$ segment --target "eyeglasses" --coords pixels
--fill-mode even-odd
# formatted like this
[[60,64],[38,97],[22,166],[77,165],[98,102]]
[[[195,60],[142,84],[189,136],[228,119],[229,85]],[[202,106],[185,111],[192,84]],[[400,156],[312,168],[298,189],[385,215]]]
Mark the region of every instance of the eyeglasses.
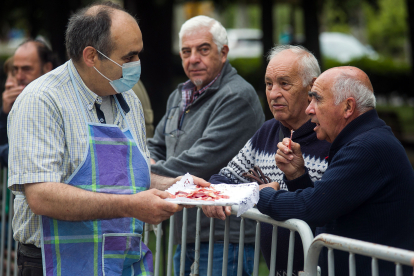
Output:
[[[180,106],[178,105],[173,107],[168,110],[167,115],[165,119],[163,131],[163,135],[175,138],[177,138],[183,134],[185,134],[185,131],[181,130],[181,127],[184,119],[185,113],[185,112],[181,115],[181,119],[179,116],[173,116],[178,112],[180,112]],[[178,119],[180,119],[180,122],[178,124]],[[167,130],[167,126],[168,124],[168,128]]]

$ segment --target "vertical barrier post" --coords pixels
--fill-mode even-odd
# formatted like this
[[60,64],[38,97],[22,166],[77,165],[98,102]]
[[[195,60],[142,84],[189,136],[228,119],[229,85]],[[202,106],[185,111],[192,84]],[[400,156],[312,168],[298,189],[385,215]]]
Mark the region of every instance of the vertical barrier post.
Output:
[[329,276],[333,276],[335,275],[334,262],[334,253],[332,248],[329,248],[328,251],[328,274]]
[[292,276],[293,270],[293,263],[294,253],[295,235],[295,231],[291,230],[290,232],[289,243],[288,256],[287,273],[288,276]]
[[239,242],[238,261],[238,265],[237,274],[238,276],[242,276],[243,272],[243,264],[244,246],[245,225],[245,221],[244,217],[241,217],[240,227]]
[[354,253],[350,253],[349,256],[349,275],[352,276],[356,276],[356,272],[355,259],[355,255]]
[[402,265],[398,263],[396,265],[396,276],[403,276],[403,274]]
[[188,212],[187,208],[184,208],[183,211],[182,228],[181,247],[180,266],[180,276],[184,276],[185,272],[185,258],[186,252],[187,228]]
[[377,258],[372,257],[374,258],[372,258],[371,266],[372,272],[372,276],[379,276],[378,266],[378,262]]
[[222,276],[226,276],[227,274],[228,259],[229,241],[230,222],[230,216],[228,216],[225,221],[225,228],[224,241],[223,256],[222,275]]
[[195,275],[199,275],[199,269],[200,251],[200,233],[201,215],[201,207],[197,206],[196,226],[196,233],[195,248],[194,267],[194,273]]
[[175,215],[172,215],[170,218],[169,236],[168,253],[167,272],[167,276],[171,276],[172,274],[173,253],[173,247],[174,231]]
[[255,244],[254,263],[253,272],[253,276],[258,276],[259,265],[260,257],[260,241],[261,229],[261,225],[259,221],[257,221],[256,227]]
[[158,276],[159,274],[160,259],[161,251],[161,247],[162,225],[162,221],[161,223],[157,225],[156,242],[156,250],[155,261],[154,276]]
[[149,238],[149,227],[148,223],[145,223],[144,228],[144,244],[148,246]]
[[215,227],[215,222],[214,218],[210,218],[210,224],[209,243],[208,259],[207,276],[212,276],[213,261],[214,251],[214,245]]
[[273,227],[272,234],[272,240],[271,255],[270,266],[269,275],[275,275],[276,269],[275,270],[276,264],[276,257],[277,239],[277,226],[274,225]]
[[[6,168],[3,168],[2,173],[2,201],[1,222],[1,232],[0,247],[1,247],[0,251],[1,257],[0,259],[3,260],[4,256],[4,252],[5,248],[4,249],[5,241],[5,235],[6,215],[6,199],[7,185]],[[0,264],[0,272],[3,273],[3,261],[1,261]]]

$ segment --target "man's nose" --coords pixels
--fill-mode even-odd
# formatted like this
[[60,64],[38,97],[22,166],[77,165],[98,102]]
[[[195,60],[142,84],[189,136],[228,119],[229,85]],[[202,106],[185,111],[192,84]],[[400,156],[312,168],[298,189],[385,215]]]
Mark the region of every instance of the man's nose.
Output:
[[16,69],[14,69],[14,75],[17,80],[21,80],[24,79],[24,75],[22,70],[18,68]]
[[192,63],[196,63],[200,62],[200,53],[199,55],[198,51],[193,51],[191,52],[190,61]]
[[311,101],[305,111],[305,112],[307,115],[311,115],[315,114],[314,105],[313,106],[313,101]]
[[270,90],[270,95],[269,95],[271,99],[276,99],[282,96],[281,90],[279,86],[277,85],[273,85],[272,88],[271,92]]

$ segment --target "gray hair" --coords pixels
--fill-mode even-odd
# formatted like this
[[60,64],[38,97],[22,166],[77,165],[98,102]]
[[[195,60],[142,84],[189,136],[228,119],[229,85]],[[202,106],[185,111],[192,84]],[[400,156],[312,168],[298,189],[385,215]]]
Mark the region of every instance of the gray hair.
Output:
[[[70,17],[65,36],[67,54],[73,61],[79,61],[82,57],[84,48],[91,46],[105,54],[106,56],[110,56],[115,47],[115,45],[111,38],[111,32],[110,30],[112,22],[111,15],[114,10],[126,11],[122,7],[111,2],[107,2],[103,3],[97,3],[81,9]],[[89,8],[98,6],[96,13],[88,13]],[[104,59],[104,56],[98,55],[98,59]]]
[[360,81],[349,75],[344,73],[342,73],[335,78],[332,88],[332,90],[334,97],[334,104],[337,105],[345,100],[350,97],[354,98],[356,102],[356,108],[361,114],[373,108],[375,108],[376,104],[376,99],[374,94],[372,90],[370,89]]
[[272,48],[269,52],[267,56],[267,60],[269,61],[271,60],[283,51],[290,50],[294,53],[298,55],[300,59],[299,62],[302,78],[303,84],[304,87],[312,83],[313,78],[317,78],[321,73],[318,61],[312,53],[304,47],[300,46],[288,45],[279,45]]
[[205,27],[209,28],[209,32],[211,33],[213,38],[213,42],[217,45],[218,51],[220,52],[224,45],[228,45],[228,41],[226,29],[223,27],[221,23],[214,19],[203,15],[201,15],[192,18],[186,21],[181,27],[179,34],[179,46],[181,50],[182,44],[182,39],[184,35],[190,35],[195,33],[199,31],[200,27]]

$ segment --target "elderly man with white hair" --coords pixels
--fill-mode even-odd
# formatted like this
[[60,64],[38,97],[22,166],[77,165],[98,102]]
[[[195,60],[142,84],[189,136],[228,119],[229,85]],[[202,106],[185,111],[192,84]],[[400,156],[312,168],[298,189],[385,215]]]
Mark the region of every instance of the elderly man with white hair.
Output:
[[[165,115],[156,128],[154,137],[148,140],[148,148],[151,154],[151,187],[163,190],[167,188],[176,181],[176,177],[188,173],[204,178],[208,178],[219,171],[243,146],[246,142],[264,122],[264,114],[258,97],[253,87],[242,78],[226,59],[229,49],[227,45],[227,33],[223,26],[214,19],[204,16],[197,16],[185,22],[182,26],[179,34],[180,42],[180,52],[183,68],[189,80],[181,84],[173,91],[168,100]],[[187,240],[185,266],[185,275],[190,274],[190,267],[194,261],[194,248],[196,224],[196,208],[188,210]],[[210,220],[203,214],[201,221],[200,275],[206,275]],[[215,234],[214,259],[214,275],[221,275],[221,270],[224,234],[224,222],[216,226]],[[233,275],[236,269],[238,248],[237,244],[239,230],[236,223],[232,229],[230,237],[231,242],[228,275]],[[180,262],[182,223],[182,212],[176,214],[174,243],[178,245],[174,260],[175,275],[179,274]],[[245,265],[251,272],[254,247],[254,238],[246,240],[245,253],[246,260],[250,260],[250,265]],[[254,228],[247,231],[254,232]]]
[[[259,210],[277,220],[295,218],[303,220],[316,228],[316,234],[326,233],[414,251],[414,199],[414,171],[400,142],[396,139],[391,130],[378,116],[375,107],[375,98],[369,78],[361,69],[348,66],[334,68],[326,71],[316,80],[309,94],[311,101],[306,111],[316,125],[315,131],[318,138],[332,143],[329,152],[328,167],[321,179],[315,182],[311,181],[311,172],[305,165],[302,154],[305,144],[292,142],[289,149],[287,138],[277,145],[276,165],[284,172],[284,181],[288,187],[299,189],[295,192],[277,191],[267,188],[261,190],[258,205]],[[335,275],[349,275],[348,267],[349,253],[334,250]],[[356,275],[371,275],[371,258],[355,255]],[[390,262],[378,261],[379,275],[395,275],[395,265]],[[328,274],[327,259],[327,251],[324,247],[320,261],[323,276]],[[410,267],[404,266],[404,275],[411,275]]]
[[[213,183],[222,183],[235,184],[249,182],[255,179],[247,172],[254,167],[259,167],[261,172],[268,178],[258,182],[270,182],[270,184],[260,185],[261,189],[265,187],[272,187],[283,190],[295,190],[287,186],[283,180],[283,172],[276,166],[275,157],[278,142],[282,141],[284,137],[290,137],[293,130],[292,140],[303,145],[303,155],[312,181],[319,180],[327,167],[326,158],[330,144],[325,141],[318,140],[313,130],[316,125],[310,121],[310,117],[305,112],[308,105],[308,94],[316,78],[321,73],[317,60],[308,50],[300,46],[282,45],[272,49],[268,57],[269,63],[267,67],[265,78],[267,100],[274,117],[263,125],[247,143],[239,153],[217,175],[213,175],[209,181]],[[278,228],[276,267],[276,275],[286,275],[289,238],[290,230]],[[265,223],[261,223],[261,250],[268,266],[270,266],[272,245],[272,225]],[[301,242],[298,234],[296,234],[295,251],[293,270],[293,275],[297,275],[299,270],[303,270],[303,251]],[[206,216],[225,219],[225,214],[229,214],[229,208],[203,207]],[[247,221],[246,229],[255,228],[255,222]],[[248,238],[250,233],[245,233]]]

